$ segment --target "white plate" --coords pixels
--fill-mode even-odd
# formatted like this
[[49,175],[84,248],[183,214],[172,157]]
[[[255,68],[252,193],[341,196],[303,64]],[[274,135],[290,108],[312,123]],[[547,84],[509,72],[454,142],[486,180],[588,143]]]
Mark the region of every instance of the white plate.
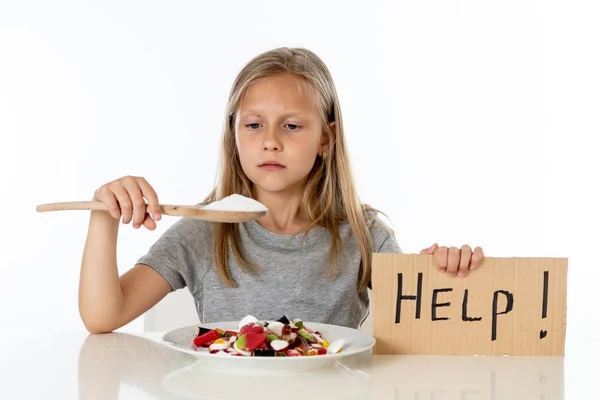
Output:
[[[308,328],[321,332],[326,339],[330,342],[337,339],[344,339],[346,343],[340,353],[315,356],[291,357],[240,357],[211,354],[205,351],[198,351],[194,349],[193,340],[195,336],[196,326],[183,327],[166,333],[163,337],[163,341],[169,346],[183,352],[194,355],[205,364],[215,368],[239,372],[288,372],[312,370],[331,366],[335,364],[341,359],[348,356],[358,354],[369,350],[375,345],[375,338],[362,331],[346,327],[317,323],[303,322]],[[227,322],[201,324],[201,326],[208,329],[220,328],[234,330],[238,329],[238,321],[231,321]]]

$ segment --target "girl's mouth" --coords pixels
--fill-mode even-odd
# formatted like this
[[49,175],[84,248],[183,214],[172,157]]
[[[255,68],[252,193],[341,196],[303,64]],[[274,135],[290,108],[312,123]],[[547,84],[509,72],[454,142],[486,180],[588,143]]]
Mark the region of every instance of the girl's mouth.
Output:
[[285,167],[277,162],[273,161],[268,161],[258,166],[262,169],[271,171],[275,171],[280,170],[285,168]]

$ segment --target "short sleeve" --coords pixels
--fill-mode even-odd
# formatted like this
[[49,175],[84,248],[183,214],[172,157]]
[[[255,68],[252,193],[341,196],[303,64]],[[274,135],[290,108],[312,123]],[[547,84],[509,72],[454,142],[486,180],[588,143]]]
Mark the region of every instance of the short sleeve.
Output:
[[137,264],[147,265],[159,273],[169,284],[173,291],[189,286],[197,286],[198,274],[202,269],[206,269],[205,262],[206,254],[209,250],[209,246],[212,237],[209,222],[182,218],[165,231],[160,237],[150,248],[147,253],[138,260]]
[[[394,231],[378,217],[375,217],[370,224],[370,229],[373,239],[374,253],[383,253],[381,254],[391,253],[402,254],[402,250],[396,240]],[[367,287],[372,290],[372,283],[370,280]]]
[[374,215],[369,224],[369,229],[371,233],[373,241],[373,248],[375,253],[403,253],[396,239],[394,231],[378,217]]
[[402,250],[397,242],[394,233],[387,233],[379,246],[374,248],[376,253],[393,253],[402,254]]

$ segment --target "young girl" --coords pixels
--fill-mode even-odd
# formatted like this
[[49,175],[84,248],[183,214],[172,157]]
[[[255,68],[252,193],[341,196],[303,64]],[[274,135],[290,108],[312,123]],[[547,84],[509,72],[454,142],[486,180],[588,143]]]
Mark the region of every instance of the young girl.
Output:
[[[119,277],[116,262],[116,247],[119,222],[153,230],[161,217],[157,194],[144,178],[128,176],[102,185],[93,198],[106,204],[110,211],[92,211],[82,262],[79,292],[80,315],[87,329],[93,333],[110,332],[125,325],[151,308],[171,291],[187,287],[194,298],[199,318],[203,322],[238,320],[249,314],[263,320],[276,319],[283,315],[305,320],[358,328],[367,316],[372,253],[401,253],[394,234],[377,216],[377,210],[360,203],[353,181],[339,102],[332,78],[325,64],[313,52],[300,48],[279,48],[256,56],[241,70],[232,87],[225,116],[220,167],[216,186],[203,205],[236,194],[256,199],[268,208],[268,214],[255,221],[236,224],[209,222],[182,218],[168,229],[131,270]],[[441,270],[453,276],[463,276],[482,262],[482,249],[439,247],[435,244],[420,253],[434,254]],[[151,213],[146,213],[146,201]]]

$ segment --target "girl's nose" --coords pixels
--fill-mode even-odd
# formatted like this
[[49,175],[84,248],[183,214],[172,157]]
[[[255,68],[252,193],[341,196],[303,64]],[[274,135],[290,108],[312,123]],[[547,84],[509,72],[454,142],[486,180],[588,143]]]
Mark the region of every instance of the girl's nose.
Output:
[[281,151],[282,145],[279,137],[279,133],[276,128],[269,127],[264,130],[265,134],[263,144],[263,149],[270,151]]

